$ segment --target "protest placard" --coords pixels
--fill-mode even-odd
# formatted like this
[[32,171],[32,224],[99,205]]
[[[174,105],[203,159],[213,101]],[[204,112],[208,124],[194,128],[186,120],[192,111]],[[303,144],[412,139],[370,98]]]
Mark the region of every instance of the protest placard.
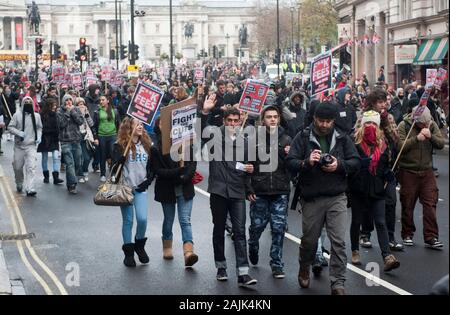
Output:
[[153,85],[140,82],[137,86],[134,94],[127,110],[127,114],[139,120],[148,125],[152,125],[155,115],[160,105],[164,92],[157,87]]
[[439,90],[440,90],[444,80],[447,78],[447,70],[440,68],[437,73],[434,83],[434,87]]
[[171,132],[172,146],[177,145],[181,143],[186,142],[195,138],[195,125],[197,113],[197,104],[193,104],[182,108],[172,110],[171,128]]
[[72,73],[71,76],[71,83],[74,88],[78,90],[82,90],[83,89],[83,85],[82,74],[80,73]]
[[433,85],[433,84],[435,81],[438,71],[437,69],[426,69],[426,86]]
[[58,83],[63,83],[63,82],[65,78],[65,68],[64,68],[60,66],[53,66],[52,69],[52,81]]
[[39,72],[38,80],[41,84],[45,85],[43,84],[48,84],[48,79],[47,74],[43,72]]
[[247,80],[245,87],[239,102],[239,109],[250,114],[256,115],[260,115],[269,89],[269,86],[263,82],[254,80]]
[[300,73],[290,72],[286,72],[285,76],[286,80],[286,81],[290,82],[288,81],[292,82],[294,79],[295,78],[301,79],[301,75]]
[[320,93],[324,92],[332,88],[332,56],[331,51],[320,55],[313,59],[311,63],[311,71],[312,75],[311,80],[311,95],[313,96]]
[[200,84],[203,83],[205,75],[204,70],[205,69],[200,68],[196,68],[194,71],[194,81],[196,84]]
[[104,65],[102,68],[101,73],[101,80],[104,81],[110,81],[111,79],[112,71],[112,67],[108,65]]
[[[195,121],[192,122],[193,114],[197,109],[197,103],[195,98],[190,98],[183,101],[163,107],[161,110],[160,122],[162,139],[162,148],[163,154],[169,154],[173,150],[178,150],[181,143],[189,141],[189,139],[193,139],[195,142],[195,137],[186,128],[184,135],[181,132],[181,138],[176,138],[175,140],[177,145],[173,145],[172,130],[173,127],[181,129],[185,126],[191,126],[195,130]],[[184,121],[179,120],[173,121],[173,112],[175,112],[175,118],[180,118],[185,117]],[[178,130],[173,133],[179,135]],[[188,117],[192,118],[188,122]],[[195,135],[195,131],[193,131]]]

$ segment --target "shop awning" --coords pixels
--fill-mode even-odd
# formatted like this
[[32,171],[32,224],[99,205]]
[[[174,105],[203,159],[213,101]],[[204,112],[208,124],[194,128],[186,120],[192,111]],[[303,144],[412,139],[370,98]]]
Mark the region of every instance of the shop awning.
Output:
[[422,65],[441,64],[447,53],[449,48],[448,37],[444,38],[430,40],[432,39],[428,40],[422,43],[416,56],[413,63],[415,65]]

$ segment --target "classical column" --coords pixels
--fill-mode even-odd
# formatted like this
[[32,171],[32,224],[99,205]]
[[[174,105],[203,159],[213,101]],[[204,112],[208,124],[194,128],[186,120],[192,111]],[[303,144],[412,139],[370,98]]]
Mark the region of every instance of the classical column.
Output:
[[199,22],[195,25],[198,27],[196,27],[199,31],[199,35],[197,43],[198,45],[199,50],[204,49],[206,48],[204,47],[203,46],[203,33],[202,22]]
[[[176,24],[176,29],[177,43],[177,47],[180,53],[183,53],[182,41],[183,25],[182,21],[177,21]],[[176,55],[176,52],[175,53]]]
[[28,49],[28,33],[27,22],[26,18],[23,18],[22,16],[22,39],[23,49],[26,50]]
[[[203,34],[203,45],[206,52],[208,52],[209,46],[209,41],[208,24],[204,21],[202,22]],[[212,52],[211,53],[212,55]]]
[[99,44],[98,41],[99,36],[98,35],[98,21],[93,21],[93,26],[94,38],[93,47],[96,49],[98,49]]
[[46,31],[49,42],[51,39],[51,41],[55,41],[56,39],[57,38],[53,38],[53,30],[51,17],[50,16],[50,20],[45,22],[46,27]]
[[4,49],[5,44],[4,27],[4,18],[2,17],[0,17],[0,49]]
[[15,24],[15,19],[13,16],[11,19],[11,49],[14,50],[16,49],[16,41]]
[[385,59],[384,57],[387,52],[384,44],[388,39],[384,37],[385,29],[385,23],[383,14],[378,13],[375,17],[375,31],[378,36],[381,37],[381,41],[378,44],[374,44],[373,48],[375,61],[375,70],[374,68],[375,76],[375,80],[377,80],[379,75],[379,69],[383,64],[385,69],[384,73],[387,80],[387,67],[388,65],[384,63]]
[[[373,85],[376,81],[376,77],[374,71],[374,60],[373,45],[368,44],[364,43],[364,72],[366,72],[367,78],[369,81],[369,85]],[[364,35],[366,35],[371,39],[373,35],[373,30],[372,32],[369,28],[372,24],[371,25],[370,17],[369,17],[367,18],[366,18],[364,30]]]
[[105,51],[106,49],[106,54],[107,58],[109,58],[109,54],[111,49],[112,49],[111,45],[110,38],[109,39],[111,33],[110,32],[110,25],[109,21],[105,21],[105,25],[106,35],[105,40],[106,44]]

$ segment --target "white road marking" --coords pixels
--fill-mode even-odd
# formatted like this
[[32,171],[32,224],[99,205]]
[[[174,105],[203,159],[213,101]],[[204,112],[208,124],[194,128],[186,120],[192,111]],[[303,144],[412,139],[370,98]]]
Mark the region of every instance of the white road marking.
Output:
[[[371,274],[352,265],[348,263],[346,268],[362,276],[367,279],[384,287],[400,295],[411,295],[413,294],[396,286],[382,279]],[[300,245],[301,240],[297,237],[289,233],[285,233],[285,237],[290,240]],[[210,194],[202,189],[195,186],[195,190],[201,194],[209,198]],[[324,257],[329,260],[330,258],[329,254],[324,253]]]
[[[13,209],[17,217],[19,225],[19,230],[14,232],[17,233],[20,229],[20,234],[27,234],[27,230],[19,207],[16,202],[13,194],[4,175],[3,169],[0,164],[0,174],[2,174],[3,184],[2,191],[5,201],[9,203],[9,209]],[[62,295],[66,295],[68,294],[63,285],[57,277],[43,261],[39,257],[34,250],[29,240],[23,240],[31,256],[36,262],[47,274],[51,279],[57,287]],[[9,202],[7,198],[7,194],[11,197]],[[23,245],[18,242],[18,247]],[[15,220],[12,215],[13,220]],[[6,191],[5,193],[4,188]]]

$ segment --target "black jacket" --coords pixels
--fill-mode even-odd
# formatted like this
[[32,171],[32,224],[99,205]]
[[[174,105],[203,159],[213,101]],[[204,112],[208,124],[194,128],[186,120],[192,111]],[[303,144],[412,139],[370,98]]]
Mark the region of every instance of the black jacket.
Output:
[[[285,106],[282,111],[282,115],[281,124],[286,131],[289,136],[293,139],[300,131],[304,129],[305,125],[304,125],[306,118],[308,103],[306,95],[302,93],[298,92],[294,92],[290,97],[288,102],[282,106]],[[294,105],[293,100],[298,94],[301,98],[301,103],[297,106]]]
[[[279,127],[277,143],[270,143],[270,137],[266,136],[266,148],[273,149],[276,144],[278,148],[278,166],[274,172],[265,171],[261,172],[261,165],[269,166],[270,161],[261,162],[262,158],[258,155],[255,164],[255,170],[251,177],[251,185],[256,195],[272,195],[289,194],[290,190],[290,174],[286,167],[285,160],[287,155],[285,152],[285,147],[290,145],[292,140],[290,136],[286,133],[282,127]],[[265,151],[268,153],[269,149]],[[263,158],[267,160],[267,157]]]
[[337,115],[335,125],[341,131],[347,134],[351,134],[354,127],[357,121],[356,110],[354,106],[351,102],[345,103],[345,95],[348,90],[348,86],[339,90],[337,94]]
[[185,161],[185,166],[180,168],[179,164],[171,159],[170,154],[163,155],[161,145],[152,147],[152,168],[154,171],[156,176],[155,191],[155,200],[162,203],[176,203],[175,186],[182,185],[183,195],[186,200],[194,199],[195,194],[192,179],[195,173],[197,163],[194,161]]
[[[212,145],[212,147],[208,148],[211,152],[212,156],[209,163],[209,169],[208,192],[218,195],[225,198],[245,200],[248,195],[254,193],[250,183],[251,175],[243,171],[236,169],[238,162],[248,164],[248,141],[244,136],[239,136],[239,141],[225,140],[225,127],[208,126],[211,136],[206,139],[204,137],[201,141],[207,141],[207,145]],[[235,153],[231,162],[226,160],[225,155],[225,145],[229,146],[226,150],[242,153],[244,159],[237,159]],[[207,126],[207,122],[209,115],[200,114],[202,125],[202,133]],[[222,139],[214,141],[214,133],[221,135]]]
[[42,115],[41,118],[43,126],[41,143],[38,145],[37,152],[52,152],[59,149],[58,126],[56,113],[50,112],[46,115]]
[[286,159],[287,166],[293,172],[299,174],[299,181],[296,188],[300,190],[300,194],[301,198],[307,201],[319,197],[327,196],[330,197],[339,195],[347,190],[347,176],[354,173],[360,169],[360,157],[351,139],[348,135],[340,133],[337,129],[334,129],[330,146],[330,154],[337,158],[338,162],[338,166],[336,171],[331,173],[324,172],[317,163],[313,167],[309,163],[309,158],[312,151],[316,149],[320,150],[320,145],[316,137],[312,131],[313,126],[311,125],[296,136],[292,143],[290,151]]
[[224,101],[224,95],[219,94],[221,93],[216,92],[216,103],[209,116],[209,124],[214,126],[218,126],[219,127],[223,125],[223,113],[221,109],[221,107],[225,104]]
[[384,199],[386,195],[384,186],[387,179],[386,176],[390,169],[389,167],[390,153],[388,146],[381,155],[376,171],[376,175],[372,175],[369,170],[370,157],[366,155],[359,143],[356,147],[361,157],[362,162],[360,170],[354,174],[349,179],[349,191],[353,194],[363,197],[369,197],[375,199]]

